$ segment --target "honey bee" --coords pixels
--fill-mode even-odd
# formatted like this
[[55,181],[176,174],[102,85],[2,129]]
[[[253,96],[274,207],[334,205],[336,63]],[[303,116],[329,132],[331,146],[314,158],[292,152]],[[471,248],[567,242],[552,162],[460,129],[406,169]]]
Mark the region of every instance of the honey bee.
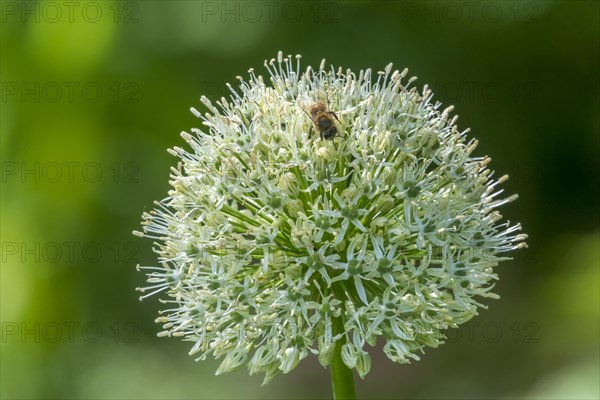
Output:
[[[332,140],[335,138],[338,131],[335,121],[341,122],[335,113],[329,109],[325,102],[316,102],[310,105],[309,112],[303,109],[303,110],[310,118],[319,133],[321,139]],[[309,131],[309,136],[312,136],[312,125]]]

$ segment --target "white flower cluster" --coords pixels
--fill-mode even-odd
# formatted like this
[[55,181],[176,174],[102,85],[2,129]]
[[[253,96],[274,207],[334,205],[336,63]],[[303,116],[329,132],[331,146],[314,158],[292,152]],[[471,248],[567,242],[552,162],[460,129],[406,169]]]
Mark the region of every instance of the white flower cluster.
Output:
[[[158,322],[164,324],[163,336],[179,336],[194,342],[190,355],[224,357],[217,373],[228,372],[247,364],[250,373],[265,373],[265,381],[293,369],[309,352],[316,354],[323,365],[329,365],[336,342],[342,340],[342,361],[363,376],[368,373],[371,363],[367,345],[374,346],[380,336],[384,341],[383,351],[392,360],[401,364],[417,358],[416,352],[443,343],[445,330],[470,320],[482,306],[475,297],[495,297],[490,291],[496,276],[492,268],[505,258],[501,254],[525,245],[519,226],[501,222],[498,207],[515,199],[516,195],[501,200],[496,186],[507,178],[492,179],[487,157],[471,157],[478,142],[457,130],[451,107],[440,111],[427,86],[420,92],[411,85],[415,78],[404,80],[407,71],[393,71],[391,65],[375,75],[370,69],[356,73],[339,69],[300,69],[300,56],[283,58],[282,54],[265,64],[269,73],[268,82],[250,70],[248,81],[242,79],[230,98],[212,102],[202,97],[208,113],[192,112],[202,119],[205,128],[182,134],[191,151],[176,147],[169,151],[182,161],[172,171],[171,192],[152,212],[143,214],[144,230],[136,234],[155,239],[160,267],[140,267],[149,271],[145,297],[162,291],[168,294]],[[339,134],[331,140],[319,138],[319,128],[309,110],[315,102],[326,103]]]

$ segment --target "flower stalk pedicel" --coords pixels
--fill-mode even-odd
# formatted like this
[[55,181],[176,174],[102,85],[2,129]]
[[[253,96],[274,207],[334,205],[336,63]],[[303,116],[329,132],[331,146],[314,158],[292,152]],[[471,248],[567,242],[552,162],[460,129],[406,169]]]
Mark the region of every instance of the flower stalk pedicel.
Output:
[[[322,366],[331,365],[335,351],[345,365],[364,377],[372,366],[368,350],[381,337],[385,354],[399,364],[419,359],[418,353],[443,342],[445,330],[470,320],[482,306],[477,297],[498,297],[490,292],[497,277],[492,268],[507,258],[504,253],[526,245],[519,224],[502,223],[498,208],[517,197],[501,198],[497,185],[507,177],[494,178],[487,166],[490,158],[471,156],[478,142],[457,129],[451,107],[441,111],[427,85],[421,92],[411,86],[415,78],[405,79],[406,73],[392,70],[391,64],[375,76],[369,69],[357,73],[325,68],[300,70],[300,56],[283,58],[281,52],[277,59],[265,63],[269,73],[268,80],[250,70],[248,80],[242,79],[230,98],[213,102],[201,97],[208,113],[192,112],[203,121],[204,128],[181,134],[189,150],[177,147],[168,151],[181,160],[172,171],[169,196],[158,203],[156,209],[143,215],[143,231],[135,234],[154,239],[160,267],[140,267],[148,272],[149,287],[139,289],[146,297],[163,291],[165,308],[156,322],[163,323],[163,336],[179,336],[192,342],[190,354],[204,360],[209,355],[223,359],[217,374],[247,366],[251,374],[264,373],[266,382],[295,368],[310,352],[317,355]],[[336,137],[320,137],[319,126],[307,111],[316,103],[327,104],[327,110],[335,114]]]

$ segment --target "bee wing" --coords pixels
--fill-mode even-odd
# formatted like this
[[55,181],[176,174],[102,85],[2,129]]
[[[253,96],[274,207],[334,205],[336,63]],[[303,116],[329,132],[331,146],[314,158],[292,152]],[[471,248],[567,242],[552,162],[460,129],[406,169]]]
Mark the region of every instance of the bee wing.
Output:
[[307,110],[310,107],[307,107],[308,104],[301,100],[297,99],[297,101],[296,101],[298,105],[302,110],[309,118],[310,120],[314,122],[314,121],[311,115]]

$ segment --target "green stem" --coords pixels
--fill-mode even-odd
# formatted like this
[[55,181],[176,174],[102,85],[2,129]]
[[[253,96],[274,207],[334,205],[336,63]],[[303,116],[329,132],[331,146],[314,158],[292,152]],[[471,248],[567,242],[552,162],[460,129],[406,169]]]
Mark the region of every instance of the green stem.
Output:
[[356,398],[353,376],[352,370],[345,365],[342,359],[341,353],[342,347],[345,342],[345,336],[337,342],[335,347],[332,361],[330,367],[332,386],[334,400],[355,400]]

